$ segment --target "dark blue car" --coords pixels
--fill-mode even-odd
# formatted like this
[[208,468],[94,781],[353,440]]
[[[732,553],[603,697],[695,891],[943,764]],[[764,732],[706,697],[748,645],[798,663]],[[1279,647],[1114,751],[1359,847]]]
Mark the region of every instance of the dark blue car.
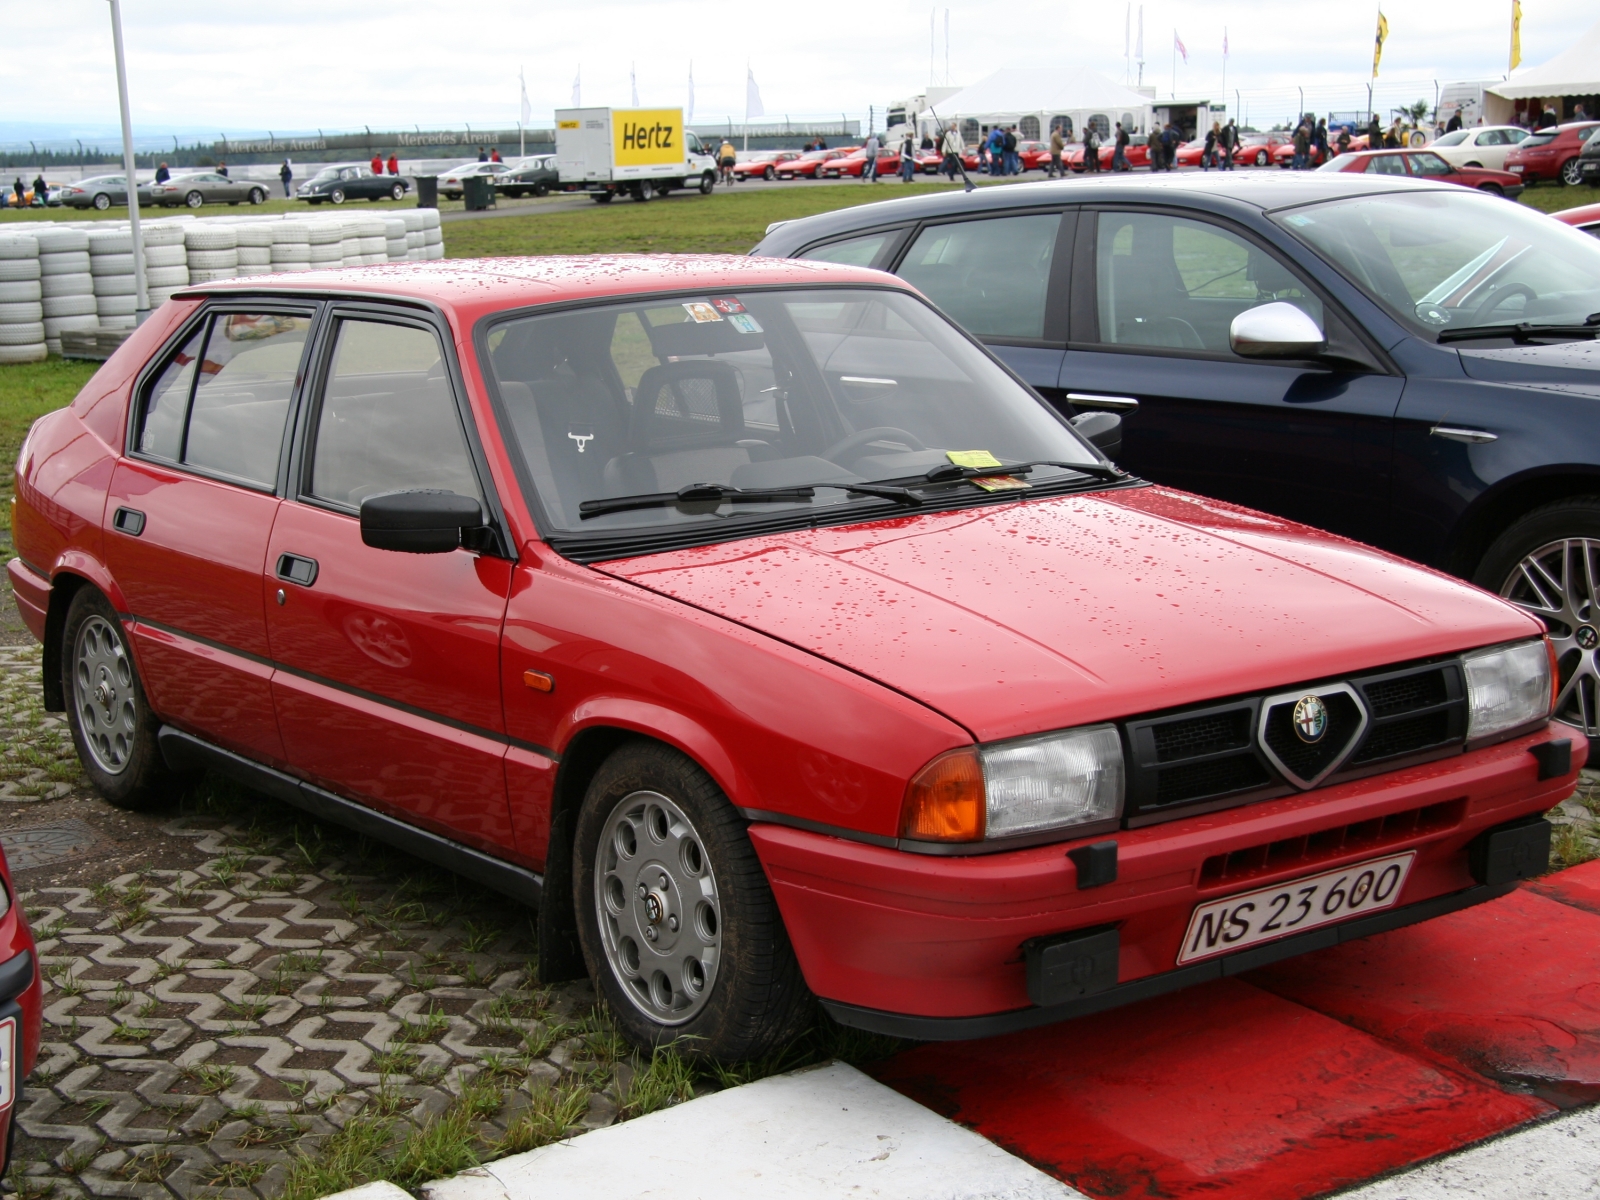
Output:
[[1143,477],[1331,530],[1473,580],[1541,615],[1560,654],[1561,716],[1600,740],[1600,343],[1600,242],[1533,210],[1460,187],[1362,174],[1131,177],[1025,184],[900,199],[775,225],[752,253],[858,263],[889,270],[917,286],[1049,400],[1072,415],[1101,409],[1122,415],[1120,462]]

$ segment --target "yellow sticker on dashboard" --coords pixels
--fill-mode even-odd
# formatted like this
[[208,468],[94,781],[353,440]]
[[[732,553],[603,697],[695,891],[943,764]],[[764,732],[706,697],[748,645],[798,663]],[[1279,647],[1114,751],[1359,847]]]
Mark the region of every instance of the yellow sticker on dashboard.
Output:
[[951,463],[959,467],[978,468],[1001,467],[1002,463],[987,450],[967,450],[965,451],[947,451],[947,457]]

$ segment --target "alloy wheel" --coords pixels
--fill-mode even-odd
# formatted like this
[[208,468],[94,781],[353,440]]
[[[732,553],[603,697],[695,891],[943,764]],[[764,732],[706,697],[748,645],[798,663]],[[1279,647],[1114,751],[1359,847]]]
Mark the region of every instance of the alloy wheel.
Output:
[[107,774],[118,775],[127,768],[134,745],[137,722],[133,670],[120,632],[105,618],[95,615],[83,621],[74,643],[73,699],[86,746],[96,765]]
[[204,202],[204,198],[201,192],[197,191],[192,191],[187,194],[185,201],[187,206],[193,209],[200,208]]
[[1600,737],[1600,669],[1595,658],[1600,646],[1600,539],[1572,538],[1547,543],[1526,555],[1514,568],[1500,590],[1501,596],[1545,620],[1557,656],[1559,688],[1554,714],[1558,719],[1583,728],[1590,738]]
[[1560,170],[1560,178],[1565,186],[1577,186],[1583,182],[1581,167],[1578,159],[1574,157],[1563,164]]
[[720,959],[721,913],[716,881],[700,835],[680,806],[658,792],[641,790],[622,798],[608,818],[600,834],[594,879],[594,901],[601,939],[612,973],[631,1002],[651,1021],[668,1026],[683,1025],[700,1012],[711,995]]

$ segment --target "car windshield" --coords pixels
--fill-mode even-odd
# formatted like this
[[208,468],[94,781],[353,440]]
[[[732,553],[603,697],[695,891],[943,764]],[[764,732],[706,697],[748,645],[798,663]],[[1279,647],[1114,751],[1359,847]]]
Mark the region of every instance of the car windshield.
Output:
[[1406,191],[1341,199],[1277,214],[1280,223],[1408,325],[1429,337],[1450,330],[1523,322],[1542,325],[1581,325],[1590,314],[1600,311],[1600,243],[1533,210],[1463,189]]
[[[558,534],[618,534],[720,528],[714,536],[738,537],[763,518],[822,520],[865,518],[894,508],[893,497],[944,504],[983,500],[991,492],[963,480],[954,467],[1053,460],[1105,476],[1107,464],[1059,417],[925,303],[897,290],[859,289],[762,291],[657,298],[504,321],[487,334],[488,355],[503,411],[549,522]],[[658,502],[696,484],[715,490],[791,489],[790,494],[753,502]],[[1041,465],[1024,474],[1030,487],[1047,490],[1086,484],[1086,472]],[[910,480],[920,489],[914,496],[895,486],[868,495],[848,490],[849,483]],[[613,511],[599,501],[654,496],[658,504]],[[933,485],[922,477],[930,471],[954,477]]]

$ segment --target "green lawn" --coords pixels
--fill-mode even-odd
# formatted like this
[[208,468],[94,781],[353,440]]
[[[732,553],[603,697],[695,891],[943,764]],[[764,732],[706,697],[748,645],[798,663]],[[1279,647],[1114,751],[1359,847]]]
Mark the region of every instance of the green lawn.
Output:
[[[236,205],[211,204],[194,211],[184,207],[142,207],[141,216],[148,218],[177,215],[193,211],[196,217],[217,217],[233,215],[272,215],[295,211],[315,213],[385,211],[416,207],[414,197],[397,202],[387,199],[376,201],[351,201],[337,211],[329,204],[313,208],[306,202],[284,199],[281,195],[258,206],[241,203]],[[58,208],[0,209],[0,229],[10,222],[108,220],[128,220],[126,207],[115,206],[103,212],[88,208],[80,209],[63,206]],[[440,202],[443,210],[463,208],[459,202]],[[272,190],[281,193],[281,186],[274,180]]]
[[1547,213],[1555,213],[1566,209],[1600,203],[1600,189],[1583,186],[1569,187],[1559,184],[1542,183],[1529,186],[1519,197],[1520,203]]
[[0,473],[0,502],[9,502],[13,487],[12,466],[16,461],[22,440],[31,424],[40,416],[68,404],[94,373],[99,364],[53,358],[44,362],[0,367],[0,461],[4,466]]

